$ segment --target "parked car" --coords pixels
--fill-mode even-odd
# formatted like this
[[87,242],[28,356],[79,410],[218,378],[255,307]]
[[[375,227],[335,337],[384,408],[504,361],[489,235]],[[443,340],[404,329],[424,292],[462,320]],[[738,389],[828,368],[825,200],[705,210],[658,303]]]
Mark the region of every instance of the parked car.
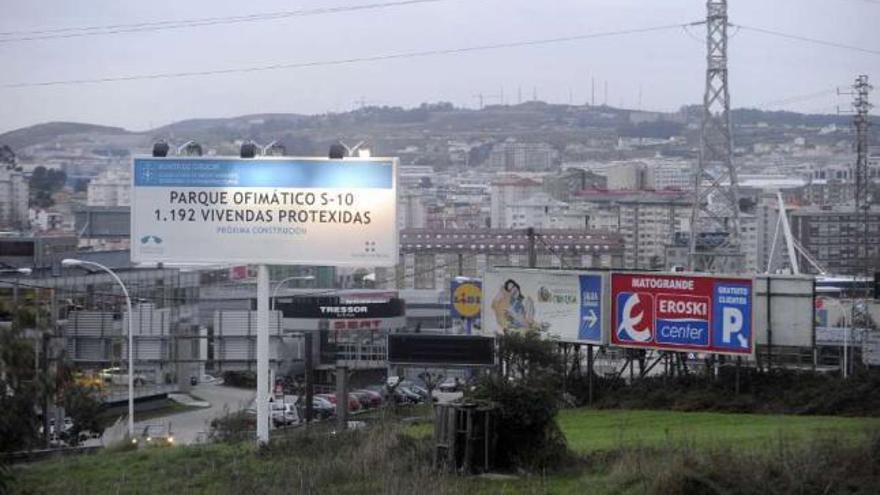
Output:
[[395,388],[394,392],[395,396],[395,400],[399,403],[408,404],[417,404],[423,402],[423,398],[417,393],[413,391],[404,385],[400,385]]
[[353,391],[349,394],[357,399],[360,405],[362,410],[369,409],[373,407],[373,399],[367,392],[361,391]]
[[[100,375],[105,383],[116,385],[128,385],[128,370],[120,367],[105,368],[101,371]],[[142,386],[147,383],[146,376],[135,371],[132,378],[134,386]]]
[[301,417],[295,403],[291,402],[283,402],[281,403],[273,404],[271,415],[273,423],[276,427],[281,426],[289,426],[301,424]]
[[452,378],[448,378],[442,382],[438,385],[438,389],[442,392],[457,392],[462,391],[464,384],[457,376]]
[[401,385],[403,386],[419,395],[423,400],[427,399],[429,394],[426,388],[414,383],[410,382],[405,382]]
[[374,408],[381,407],[384,401],[383,398],[383,394],[379,392],[366,388],[364,389],[355,390],[355,393],[359,393],[365,395],[369,398],[369,407]]
[[[362,409],[360,402],[357,398],[349,394],[348,401],[348,412],[356,412]],[[336,402],[336,394],[318,394],[317,396],[325,399],[335,406]]]
[[336,414],[335,405],[325,398],[317,396],[313,396],[313,409],[316,419],[325,419],[333,416]]

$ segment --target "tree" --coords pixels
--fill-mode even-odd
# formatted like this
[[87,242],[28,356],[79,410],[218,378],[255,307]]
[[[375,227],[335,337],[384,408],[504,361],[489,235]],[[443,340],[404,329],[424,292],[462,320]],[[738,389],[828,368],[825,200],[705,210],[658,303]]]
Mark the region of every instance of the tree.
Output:
[[48,169],[42,166],[39,166],[34,169],[29,182],[31,197],[31,204],[35,206],[46,208],[51,206],[55,203],[51,195],[63,188],[66,182],[67,177],[64,171],[56,169]]
[[467,395],[472,399],[489,401],[498,406],[496,460],[500,467],[540,470],[559,467],[568,454],[565,440],[555,421],[561,399],[563,362],[553,341],[544,340],[534,330],[529,332],[505,334],[499,337],[499,350],[504,368],[503,373],[496,373],[478,379],[475,390]]
[[66,413],[71,419],[74,425],[68,435],[68,444],[73,445],[79,444],[80,433],[85,432],[101,433],[102,429],[98,417],[102,410],[102,403],[95,398],[95,390],[91,387],[74,383],[70,383],[63,389],[62,402]]
[[19,329],[13,326],[12,328],[0,329],[0,369],[3,373],[0,377],[0,452],[18,451],[38,444],[38,419],[36,406],[41,395],[34,365],[34,351],[31,342],[22,337]]
[[428,395],[426,399],[430,405],[432,413],[434,412],[434,403],[433,392],[437,386],[441,383],[444,378],[444,374],[432,372],[427,369],[418,375],[420,379],[424,382]]

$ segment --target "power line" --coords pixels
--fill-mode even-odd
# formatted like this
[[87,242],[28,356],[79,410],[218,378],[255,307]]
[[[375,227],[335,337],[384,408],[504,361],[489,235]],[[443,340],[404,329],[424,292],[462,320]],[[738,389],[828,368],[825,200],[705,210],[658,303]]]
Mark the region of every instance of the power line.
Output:
[[650,27],[591,33],[571,36],[479,45],[467,47],[406,52],[331,60],[288,63],[198,71],[185,71],[108,77],[4,84],[3,88],[19,88],[70,85],[105,83],[190,77],[198,77],[231,74],[330,66],[346,65],[350,64],[457,54],[521,47],[543,45],[644,33],[681,28],[683,24],[680,23]]
[[830,41],[776,31],[768,29],[729,23],[728,25],[737,27],[743,30],[747,30],[791,40],[800,41],[808,43],[861,52],[876,55],[880,55],[880,50],[866,48],[859,46],[851,45]]
[[380,9],[418,4],[442,2],[447,0],[398,0],[400,1],[332,7],[263,13],[237,16],[181,19],[183,20],[164,20],[130,24],[121,24],[24,31],[14,31],[0,33],[0,44],[42,40],[61,39],[91,36],[97,36],[200,27],[218,25],[277,20],[298,17]]
[[767,101],[755,105],[756,108],[763,108],[783,106],[788,104],[814,100],[824,97],[836,95],[837,88],[833,87],[809,93],[793,96],[775,100]]

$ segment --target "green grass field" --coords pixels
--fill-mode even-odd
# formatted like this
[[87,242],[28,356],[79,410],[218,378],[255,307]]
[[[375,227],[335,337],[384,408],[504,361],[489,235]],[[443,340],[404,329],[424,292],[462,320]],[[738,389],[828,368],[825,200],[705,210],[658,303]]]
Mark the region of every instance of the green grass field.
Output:
[[[12,493],[55,493],[74,494],[107,493],[352,493],[420,493],[424,495],[467,492],[492,494],[571,493],[654,493],[643,484],[654,477],[660,465],[641,467],[644,461],[582,466],[546,477],[530,477],[509,481],[493,481],[432,473],[422,450],[400,445],[394,433],[369,430],[349,437],[320,435],[291,441],[259,455],[251,443],[213,444],[195,447],[158,448],[124,452],[109,452],[56,459],[14,468],[18,479]],[[829,437],[843,446],[865,444],[871,433],[880,431],[880,418],[855,418],[671,412],[667,411],[567,410],[560,413],[559,424],[574,452],[585,454],[631,450],[651,458],[652,448],[674,453],[678,444],[694,447],[690,451],[735,448],[746,460],[764,455],[771,457],[799,443],[812,449],[808,441]],[[419,424],[406,427],[408,437],[429,437],[432,425]]]
[[686,412],[662,411],[599,410],[575,409],[562,411],[558,418],[558,423],[566,438],[571,449],[579,453],[637,447],[655,447],[673,444],[685,444],[697,447],[757,446],[776,441],[794,442],[824,436],[866,438],[868,432],[880,432],[880,418],[862,418]]
[[[661,447],[680,444],[697,447],[758,446],[777,441],[794,442],[828,436],[857,439],[867,437],[867,433],[880,432],[880,418],[866,418],[685,412],[663,411],[570,409],[561,411],[558,418],[558,423],[567,440],[570,449],[580,454],[638,447]],[[426,437],[432,434],[434,425],[421,423],[409,426],[406,431],[416,437]]]

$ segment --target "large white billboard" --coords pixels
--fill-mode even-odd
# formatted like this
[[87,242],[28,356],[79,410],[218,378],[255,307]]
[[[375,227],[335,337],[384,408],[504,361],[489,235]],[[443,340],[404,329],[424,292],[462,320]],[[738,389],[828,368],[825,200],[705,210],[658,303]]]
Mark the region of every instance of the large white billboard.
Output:
[[755,279],[755,317],[756,343],[762,345],[812,347],[814,338],[814,307],[815,303],[814,280],[809,276],[781,275],[758,275]]
[[350,265],[365,266],[392,266],[397,263],[398,241],[396,214],[397,160],[392,158],[346,159],[338,160],[307,158],[259,158],[255,159],[174,157],[170,158],[134,158],[132,175],[131,252],[132,262]]
[[483,280],[482,315],[482,333],[491,335],[508,332],[536,331],[547,337],[565,342],[593,344],[602,344],[606,343],[608,314],[607,273],[551,270],[539,270],[508,268],[487,269]]

